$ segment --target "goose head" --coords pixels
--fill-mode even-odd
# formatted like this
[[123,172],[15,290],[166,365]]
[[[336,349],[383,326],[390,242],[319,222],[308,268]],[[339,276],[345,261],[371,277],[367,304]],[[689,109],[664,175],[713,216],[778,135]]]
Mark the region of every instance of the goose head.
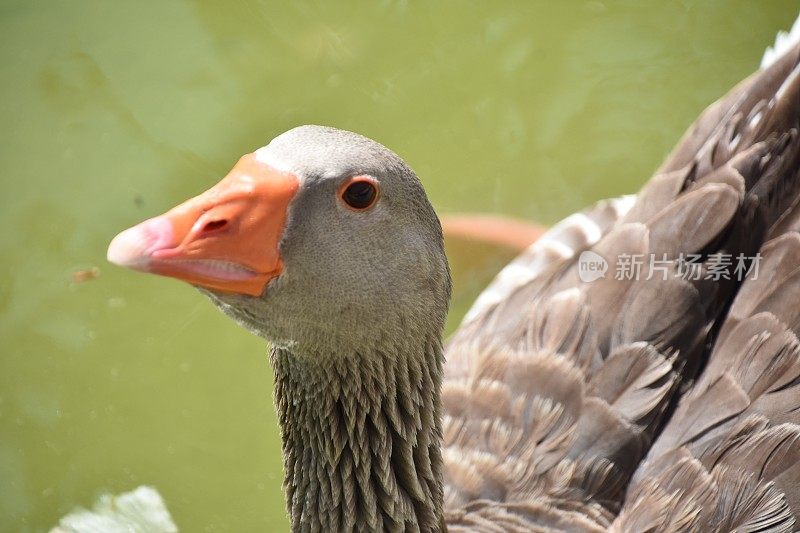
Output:
[[209,296],[218,307],[242,325],[279,346],[297,345],[316,351],[368,351],[373,345],[412,334],[440,333],[448,305],[450,282],[440,224],[417,176],[397,155],[378,143],[354,133],[321,126],[302,126],[281,134],[264,147],[244,156],[218,185],[164,213],[120,233],[109,245],[108,258],[114,264],[187,281]]

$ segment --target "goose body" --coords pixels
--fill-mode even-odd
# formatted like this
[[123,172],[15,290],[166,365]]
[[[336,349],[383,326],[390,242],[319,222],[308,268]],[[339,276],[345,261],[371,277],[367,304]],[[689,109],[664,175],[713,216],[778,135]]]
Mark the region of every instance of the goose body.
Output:
[[[414,172],[389,149],[354,133],[317,126],[296,127],[240,161],[220,185],[161,216],[124,231],[110,244],[109,259],[117,264],[191,281],[231,318],[272,342],[275,396],[283,442],[287,507],[294,531],[728,531],[732,530],[793,531],[800,528],[800,315],[796,296],[800,287],[800,21],[758,71],[705,111],[638,195],[602,202],[556,225],[496,277],[446,346],[440,340],[451,287],[439,223]],[[658,258],[663,275],[616,278],[614,261],[637,256]],[[612,265],[603,278],[581,279],[581,257],[601,258]],[[722,257],[742,258],[746,279],[738,280],[733,264],[720,268]],[[698,278],[682,276],[687,256],[697,257]]]

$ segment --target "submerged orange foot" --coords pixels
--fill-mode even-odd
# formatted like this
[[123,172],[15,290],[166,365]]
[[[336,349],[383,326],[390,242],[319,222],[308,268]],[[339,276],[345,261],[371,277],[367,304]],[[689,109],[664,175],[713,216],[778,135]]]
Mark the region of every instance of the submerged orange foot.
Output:
[[445,237],[452,237],[488,243],[508,247],[518,251],[524,250],[534,242],[545,232],[546,228],[527,221],[505,217],[498,215],[474,214],[452,214],[441,216],[441,222]]

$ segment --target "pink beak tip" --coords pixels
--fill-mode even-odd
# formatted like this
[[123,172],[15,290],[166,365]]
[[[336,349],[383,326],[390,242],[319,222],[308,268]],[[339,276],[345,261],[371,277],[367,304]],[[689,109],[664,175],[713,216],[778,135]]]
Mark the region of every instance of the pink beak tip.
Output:
[[120,233],[110,242],[107,252],[107,260],[113,264],[124,267],[145,271],[154,251],[170,246],[173,232],[171,223],[165,217],[157,217],[143,222]]

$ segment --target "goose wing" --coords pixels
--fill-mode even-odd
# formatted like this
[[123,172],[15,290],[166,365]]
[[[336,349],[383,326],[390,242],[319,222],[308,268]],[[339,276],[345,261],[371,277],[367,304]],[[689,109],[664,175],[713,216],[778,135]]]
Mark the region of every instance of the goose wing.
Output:
[[[759,286],[748,281],[732,308],[739,272],[751,268],[760,249],[791,263],[789,228],[796,226],[800,157],[798,122],[800,115],[800,45],[749,78],[704,112],[634,201],[612,201],[554,228],[554,238],[534,245],[493,282],[448,345],[443,388],[445,487],[445,505],[451,530],[489,531],[606,530],[627,501],[614,528],[646,532],[641,507],[659,511],[671,500],[695,502],[682,485],[669,484],[678,474],[688,478],[710,465],[736,442],[745,447],[731,456],[757,470],[742,454],[761,455],[763,467],[748,486],[719,484],[723,508],[744,493],[771,502],[778,483],[792,469],[791,396],[797,374],[791,370],[795,317],[788,289],[797,290],[788,274],[780,281],[761,279]],[[745,293],[762,296],[782,283],[783,288],[767,303],[739,303]],[[699,523],[694,507],[665,530]],[[769,348],[740,351],[740,342],[758,343],[763,336],[774,338]],[[688,391],[661,436],[657,437],[682,392]],[[729,481],[738,473],[733,466],[720,469],[719,478]],[[595,277],[591,264],[607,266],[603,276]],[[689,388],[709,361],[697,387]],[[674,470],[687,462],[696,470]],[[765,239],[782,235],[765,246]]]
[[682,397],[676,411],[651,449],[647,460],[637,470],[622,511],[614,524],[613,531],[729,531],[734,530],[795,531],[800,509],[800,308],[797,304],[800,288],[800,234],[791,231],[772,239],[762,247],[758,274],[750,277],[741,288],[724,323],[706,367],[695,386]]

